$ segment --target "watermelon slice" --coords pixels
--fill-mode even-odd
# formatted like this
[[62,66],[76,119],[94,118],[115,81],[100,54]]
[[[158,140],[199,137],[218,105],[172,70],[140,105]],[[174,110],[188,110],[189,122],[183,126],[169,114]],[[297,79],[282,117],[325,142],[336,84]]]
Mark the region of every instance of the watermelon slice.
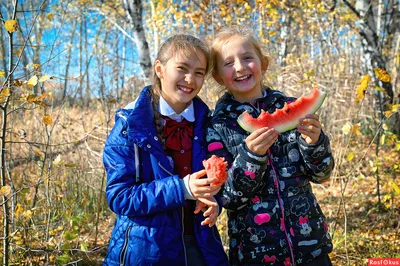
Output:
[[299,98],[295,101],[288,104],[286,102],[282,109],[278,109],[272,114],[269,113],[262,110],[258,118],[254,118],[246,111],[238,117],[238,122],[241,127],[248,132],[252,132],[260,128],[266,127],[270,128],[274,128],[277,132],[282,133],[295,128],[299,123],[299,119],[304,117],[308,114],[312,114],[316,112],[321,106],[325,99],[326,93],[321,91],[317,89],[313,89],[309,95],[303,96]]
[[228,177],[227,168],[227,163],[223,158],[213,155],[208,159],[203,161],[203,166],[204,166],[208,176],[211,177],[217,177],[219,181],[220,182],[216,182],[210,184],[212,185],[216,185],[220,183],[225,183]]

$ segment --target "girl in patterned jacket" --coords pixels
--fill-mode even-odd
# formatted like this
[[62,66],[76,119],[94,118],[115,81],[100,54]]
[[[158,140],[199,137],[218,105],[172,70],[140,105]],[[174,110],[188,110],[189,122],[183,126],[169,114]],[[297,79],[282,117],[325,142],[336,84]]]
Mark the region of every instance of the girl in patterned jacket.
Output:
[[245,109],[255,118],[264,110],[270,113],[284,106],[284,103],[294,101],[294,98],[285,96],[282,92],[270,89],[262,85],[262,77],[268,66],[268,59],[262,52],[259,44],[247,28],[229,28],[217,34],[212,47],[212,58],[215,63],[212,74],[215,80],[228,90],[217,102],[212,120],[207,130],[207,139],[209,156],[214,155],[225,157],[229,165],[229,177],[222,191],[223,206],[227,209],[228,219],[228,233],[230,237],[229,256],[231,265],[331,265],[328,253],[332,251],[332,245],[325,218],[311,188],[310,182],[321,183],[328,180],[334,165],[328,137],[322,131],[319,117],[314,114],[302,118],[299,127],[279,135],[273,128],[262,128],[249,134],[238,125],[237,118]]
[[169,38],[161,47],[154,65],[153,85],[143,89],[136,101],[117,111],[115,124],[105,144],[103,159],[107,175],[106,192],[109,206],[117,216],[108,247],[108,253],[103,265],[161,265],[187,265],[194,266],[217,265],[229,265],[217,230],[214,225],[219,213],[217,198],[212,197],[220,190],[220,186],[208,186],[219,179],[215,177],[199,178],[206,174],[202,162],[206,156],[205,133],[209,110],[207,106],[197,95],[201,88],[209,68],[209,49],[201,40],[189,35],[176,35]]

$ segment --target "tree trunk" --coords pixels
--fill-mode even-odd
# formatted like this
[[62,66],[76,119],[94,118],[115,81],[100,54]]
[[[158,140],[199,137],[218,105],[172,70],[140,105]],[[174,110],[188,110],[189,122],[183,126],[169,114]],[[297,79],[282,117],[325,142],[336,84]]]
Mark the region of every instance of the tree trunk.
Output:
[[[346,1],[345,2],[349,7],[357,13],[360,19],[359,22],[359,31],[362,38],[362,46],[364,53],[364,65],[368,67],[368,72],[370,72],[372,77],[374,77],[373,68],[377,68],[386,69],[386,61],[379,46],[379,42],[378,35],[376,31],[376,27],[375,20],[372,8],[372,4],[370,0],[357,0],[356,4],[355,9]],[[381,82],[381,87],[383,87],[388,94],[390,103],[394,102],[393,101],[393,93],[392,84],[389,82]]]
[[279,60],[280,66],[285,66],[284,59],[286,58],[287,52],[287,45],[289,33],[291,19],[290,15],[288,15],[286,11],[283,11],[281,19],[282,19],[282,21],[283,27],[281,28],[280,35],[280,41]]
[[[69,77],[68,78],[69,73],[69,69],[72,57],[72,49],[73,43],[75,36],[75,30],[73,30],[72,33],[71,40],[70,44],[71,44],[68,50],[68,54],[66,67],[65,72],[64,89],[62,97],[62,101],[65,101],[67,94],[68,81]],[[76,21],[75,21],[72,28],[75,29],[76,25]]]
[[147,84],[150,80],[152,71],[151,70],[151,63],[150,58],[149,47],[145,37],[145,34],[142,22],[142,9],[143,9],[141,0],[131,0],[133,1],[126,0],[122,0],[122,3],[126,11],[128,20],[130,24],[136,44],[137,49],[139,57],[139,63],[142,70]]

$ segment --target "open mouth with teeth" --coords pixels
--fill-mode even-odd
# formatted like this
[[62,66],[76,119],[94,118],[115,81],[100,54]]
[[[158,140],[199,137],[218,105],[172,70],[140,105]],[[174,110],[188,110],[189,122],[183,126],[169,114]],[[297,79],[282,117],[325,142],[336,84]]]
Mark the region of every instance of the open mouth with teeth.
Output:
[[236,82],[244,82],[250,79],[252,75],[244,75],[246,76],[242,76],[235,79]]
[[181,86],[177,86],[179,90],[184,92],[186,93],[190,93],[194,90],[191,88],[189,88]]

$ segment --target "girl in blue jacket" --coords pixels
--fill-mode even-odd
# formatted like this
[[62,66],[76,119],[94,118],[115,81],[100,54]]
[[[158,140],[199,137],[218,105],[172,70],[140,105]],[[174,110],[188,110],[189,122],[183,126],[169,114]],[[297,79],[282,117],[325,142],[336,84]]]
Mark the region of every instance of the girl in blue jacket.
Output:
[[202,163],[206,156],[205,131],[209,110],[207,106],[197,95],[201,88],[209,68],[209,49],[201,40],[189,35],[176,35],[169,38],[161,47],[154,65],[153,85],[144,88],[138,98],[123,109],[117,110],[114,126],[105,144],[103,159],[107,175],[106,193],[110,209],[118,215],[109,242],[108,253],[103,265],[228,265],[227,257],[225,253],[215,224],[219,211],[220,205],[214,196],[220,190],[220,186],[208,186],[219,179],[214,177],[200,178],[206,175]]

